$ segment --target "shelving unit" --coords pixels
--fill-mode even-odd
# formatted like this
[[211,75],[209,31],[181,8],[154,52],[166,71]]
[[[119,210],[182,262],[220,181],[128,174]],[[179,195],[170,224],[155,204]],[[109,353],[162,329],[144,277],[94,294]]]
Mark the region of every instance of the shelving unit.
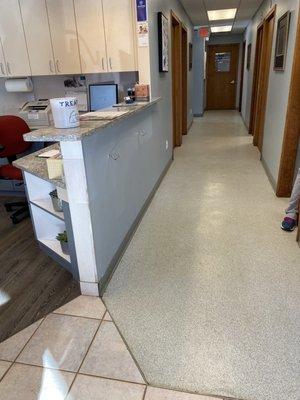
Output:
[[39,199],[32,201],[30,201],[30,203],[38,207],[56,217],[62,220],[64,220],[64,216],[63,212],[59,212],[55,211],[52,205],[52,200],[51,202],[50,196],[49,198],[45,198]]
[[66,230],[66,226],[64,220],[64,213],[55,211],[53,207],[49,193],[56,189],[55,185],[32,174],[25,173],[27,186],[27,190],[36,238],[41,246],[49,250],[49,254],[58,260],[62,261],[63,266],[66,266],[66,263],[71,264],[71,256],[63,253],[59,242],[56,238],[57,234]]

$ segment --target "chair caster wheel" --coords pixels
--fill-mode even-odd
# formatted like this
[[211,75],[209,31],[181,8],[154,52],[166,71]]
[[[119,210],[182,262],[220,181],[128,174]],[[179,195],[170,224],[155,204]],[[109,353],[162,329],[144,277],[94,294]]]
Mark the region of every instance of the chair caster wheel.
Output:
[[7,212],[11,212],[12,210],[12,206],[8,205],[10,204],[5,204],[5,208]]

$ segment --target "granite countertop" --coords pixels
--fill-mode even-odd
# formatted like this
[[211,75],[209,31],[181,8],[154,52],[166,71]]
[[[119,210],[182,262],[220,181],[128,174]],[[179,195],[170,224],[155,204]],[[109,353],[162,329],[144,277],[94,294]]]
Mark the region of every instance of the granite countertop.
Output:
[[113,110],[126,111],[126,113],[118,116],[114,119],[108,120],[86,121],[81,121],[79,128],[61,129],[50,127],[39,129],[28,133],[24,135],[24,140],[29,142],[44,141],[50,142],[69,141],[76,141],[81,140],[85,137],[97,132],[97,133],[111,125],[129,117],[134,114],[146,109],[157,103],[162,98],[154,98],[147,102],[138,102],[133,105],[123,105],[119,107],[115,107],[105,111]]
[[14,161],[13,164],[16,167],[20,169],[36,176],[53,184],[57,187],[64,188],[66,187],[64,181],[60,180],[49,179],[46,161],[46,158],[37,157],[38,155],[44,152],[54,149],[60,149],[58,142],[52,145],[40,150],[23,157]]

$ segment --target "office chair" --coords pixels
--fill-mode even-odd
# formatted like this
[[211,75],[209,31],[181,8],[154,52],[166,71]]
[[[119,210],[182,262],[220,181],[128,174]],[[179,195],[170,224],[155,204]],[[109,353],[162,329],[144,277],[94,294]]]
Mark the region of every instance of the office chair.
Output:
[[[0,166],[0,179],[14,180],[19,181],[19,184],[24,184],[21,170],[13,166],[12,163],[17,158],[16,156],[24,152],[30,148],[31,144],[24,141],[23,138],[23,134],[28,133],[30,130],[28,126],[24,120],[16,116],[10,115],[0,116],[0,157],[8,159],[9,164]],[[21,201],[17,202],[9,202],[4,204],[7,212],[13,212],[10,217],[13,223],[16,224],[28,216],[29,216],[29,207],[27,201]]]

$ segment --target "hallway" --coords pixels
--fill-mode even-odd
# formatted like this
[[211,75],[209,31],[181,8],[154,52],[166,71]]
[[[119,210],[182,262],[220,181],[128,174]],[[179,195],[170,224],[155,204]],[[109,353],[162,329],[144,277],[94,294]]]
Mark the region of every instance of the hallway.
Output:
[[104,296],[105,303],[149,383],[154,385],[207,394],[225,396],[246,400],[295,400],[300,398],[299,376],[300,346],[300,284],[299,249],[295,241],[295,235],[280,231],[280,223],[287,200],[276,198],[261,164],[258,151],[254,148],[238,113],[230,112],[207,112],[203,118],[196,119],[182,147],[175,150],[175,160],[152,202],[110,283]]

